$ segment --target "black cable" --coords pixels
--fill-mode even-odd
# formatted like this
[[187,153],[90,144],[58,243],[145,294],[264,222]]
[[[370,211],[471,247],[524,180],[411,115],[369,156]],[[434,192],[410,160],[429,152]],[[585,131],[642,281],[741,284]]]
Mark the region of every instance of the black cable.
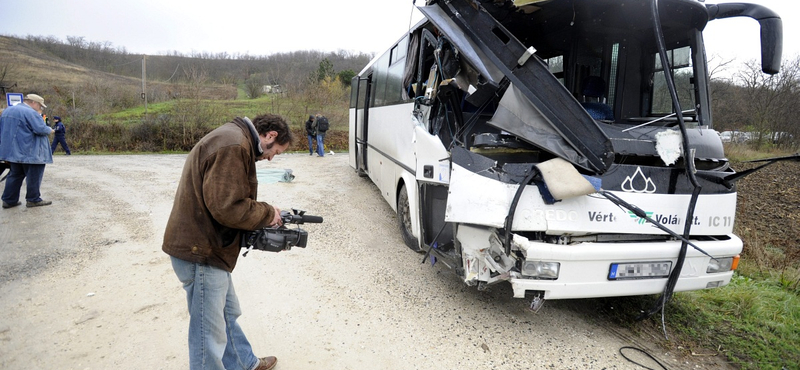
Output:
[[420,262],[423,264],[425,263],[430,254],[432,249],[434,249],[433,243],[434,244],[435,244],[442,231],[443,231],[447,224],[447,222],[444,222],[441,229],[439,231],[433,239],[433,241],[431,245],[427,245],[428,249],[425,254],[422,261]]
[[667,370],[667,368],[653,356],[647,352],[639,348],[629,346],[625,346],[618,349],[621,356],[630,362],[650,370],[656,370],[646,366],[637,362],[626,356],[623,352],[624,349],[629,349],[641,352],[642,353],[647,356],[659,365],[662,369]]
[[529,174],[525,178],[522,183],[520,183],[511,204],[509,208],[509,212],[505,220],[505,235],[503,244],[505,248],[506,255],[511,255],[510,235],[516,208],[522,193],[528,184],[532,181],[534,177],[540,174],[540,172],[537,167],[533,165]]
[[[639,320],[646,318],[662,309],[672,297],[684,263],[688,247],[687,241],[690,235],[691,227],[697,200],[702,189],[695,176],[694,155],[690,155],[687,133],[685,123],[673,78],[672,71],[667,55],[663,32],[661,28],[660,16],[658,8],[658,0],[652,0],[652,13],[654,25],[654,30],[665,78],[675,111],[682,136],[683,154],[686,174],[694,188],[690,200],[684,225],[684,237],[675,267],[668,278],[663,292],[652,308],[638,317]],[[664,329],[665,338],[667,335]]]

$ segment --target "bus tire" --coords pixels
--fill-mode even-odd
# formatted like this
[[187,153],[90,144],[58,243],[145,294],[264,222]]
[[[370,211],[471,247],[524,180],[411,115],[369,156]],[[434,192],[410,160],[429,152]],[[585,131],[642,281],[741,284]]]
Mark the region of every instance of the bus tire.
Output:
[[416,252],[420,252],[422,251],[419,246],[418,239],[414,236],[412,232],[410,208],[407,191],[405,185],[401,185],[398,196],[397,205],[397,213],[398,225],[403,241],[408,247]]

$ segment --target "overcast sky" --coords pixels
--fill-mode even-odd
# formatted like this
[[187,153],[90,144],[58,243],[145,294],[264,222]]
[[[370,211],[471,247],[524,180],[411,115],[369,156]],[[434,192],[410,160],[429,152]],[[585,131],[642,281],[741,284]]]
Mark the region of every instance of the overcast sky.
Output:
[[[174,50],[184,54],[199,52],[262,55],[299,50],[381,52],[403,35],[411,22],[415,23],[422,17],[412,6],[412,0],[309,0],[301,1],[253,0],[249,1],[235,0],[208,2],[181,0],[30,0],[24,1],[0,0],[0,34],[19,36],[33,35],[53,36],[66,42],[66,36],[82,36],[87,41],[110,42],[114,48],[124,47],[129,53],[161,54]],[[708,57],[719,55],[718,60],[741,60],[760,59],[758,23],[750,18],[734,18],[710,22],[705,31]],[[784,30],[784,61],[800,54],[800,0],[749,0],[767,6],[782,15]],[[421,5],[425,0],[416,0]],[[713,4],[721,1],[709,0]]]

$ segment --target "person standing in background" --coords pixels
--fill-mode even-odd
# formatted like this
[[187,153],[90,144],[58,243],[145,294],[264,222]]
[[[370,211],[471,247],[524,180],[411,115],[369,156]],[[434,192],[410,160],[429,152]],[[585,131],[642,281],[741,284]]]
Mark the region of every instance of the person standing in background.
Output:
[[316,138],[316,127],[315,120],[313,115],[309,115],[308,119],[305,123],[305,129],[307,134],[308,144],[310,155],[314,155],[314,148],[313,143]]
[[317,153],[319,157],[324,157],[324,138],[329,127],[329,123],[328,118],[318,113],[315,118],[316,135],[317,145]]
[[0,160],[8,162],[10,169],[2,196],[2,208],[7,209],[20,205],[20,190],[24,179],[27,185],[26,202],[27,207],[49,206],[53,202],[43,200],[40,195],[40,188],[46,163],[53,163],[48,136],[55,131],[46,125],[41,115],[43,110],[46,106],[42,97],[35,94],[27,94],[21,103],[5,109],[0,117]]
[[65,137],[66,129],[59,116],[55,116],[53,117],[55,124],[54,128],[55,134],[51,146],[51,153],[54,154],[59,143],[65,151],[67,156],[72,154],[66,142]]

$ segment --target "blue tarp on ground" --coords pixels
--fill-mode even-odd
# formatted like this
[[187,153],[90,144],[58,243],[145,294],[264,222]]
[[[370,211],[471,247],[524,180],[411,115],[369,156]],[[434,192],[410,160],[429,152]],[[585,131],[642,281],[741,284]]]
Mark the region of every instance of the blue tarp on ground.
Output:
[[259,183],[263,184],[281,182],[288,182],[292,181],[295,177],[292,173],[292,169],[257,169],[257,178]]

